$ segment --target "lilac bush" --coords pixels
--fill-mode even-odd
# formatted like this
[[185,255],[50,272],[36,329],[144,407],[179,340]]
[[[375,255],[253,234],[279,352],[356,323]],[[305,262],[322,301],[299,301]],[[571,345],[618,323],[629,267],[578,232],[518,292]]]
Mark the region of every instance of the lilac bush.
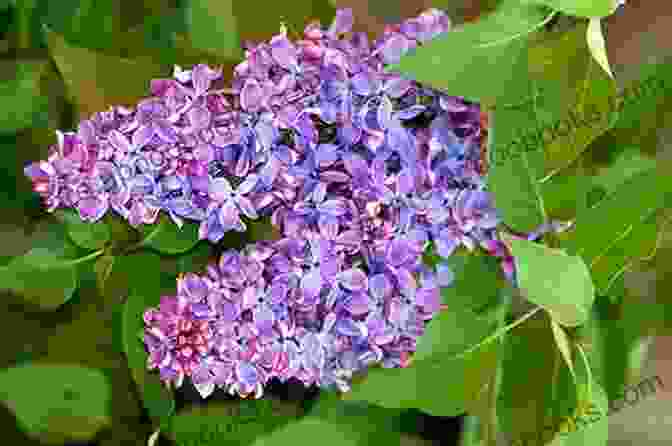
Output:
[[362,33],[352,33],[352,11],[340,9],[328,30],[309,23],[302,39],[292,43],[284,30],[269,42],[247,47],[244,61],[236,66],[231,89],[214,89],[213,84],[223,72],[200,64],[187,71],[175,66],[174,78],[151,81],[151,95],[132,109],[114,107],[80,123],[76,132],[58,132],[58,143],[47,160],[28,165],[25,170],[50,212],[61,207],[76,208],[82,220],[96,222],[111,209],[134,226],[154,223],[163,210],[180,227],[185,220],[200,222],[199,238],[218,243],[229,230],[246,231],[245,220],[268,216],[284,237],[280,240],[259,242],[242,253],[228,251],[202,275],[188,274],[178,279],[176,296],[164,296],[159,307],[145,312],[145,342],[149,355],[147,367],[158,370],[163,381],[179,387],[188,376],[204,398],[220,386],[232,394],[262,396],[264,384],[274,377],[346,390],[352,374],[378,362],[384,367],[405,367],[426,322],[441,309],[439,289],[451,284],[452,272],[443,264],[433,271],[422,264],[422,255],[430,242],[439,256],[450,257],[460,246],[472,251],[480,247],[501,259],[505,273],[513,281],[513,262],[494,230],[501,221],[486,189],[481,153],[485,135],[479,105],[428,88],[384,69],[412,49],[451,28],[446,14],[432,9],[399,25],[391,26],[373,43]]

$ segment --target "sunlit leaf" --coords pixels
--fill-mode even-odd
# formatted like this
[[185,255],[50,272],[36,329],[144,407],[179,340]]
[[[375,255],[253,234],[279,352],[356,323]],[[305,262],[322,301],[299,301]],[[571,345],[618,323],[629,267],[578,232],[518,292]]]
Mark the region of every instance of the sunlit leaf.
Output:
[[576,375],[574,369],[574,365],[572,357],[572,346],[570,341],[566,333],[562,327],[555,321],[551,320],[551,326],[556,344],[568,368],[574,379],[576,379]]
[[542,307],[548,311],[553,319],[563,325],[570,327],[580,325],[587,320],[592,305],[595,297],[595,290],[588,268],[581,257],[567,255],[564,251],[557,249],[552,249],[540,244],[525,240],[520,240],[502,233],[502,238],[510,248],[515,261],[518,283],[523,294],[529,301]]
[[14,413],[21,428],[31,435],[45,435],[50,439],[59,438],[65,441],[85,441],[93,438],[100,429],[111,424],[110,411],[111,389],[107,377],[98,370],[72,365],[49,365],[37,363],[28,363],[0,371],[0,397],[5,405]]

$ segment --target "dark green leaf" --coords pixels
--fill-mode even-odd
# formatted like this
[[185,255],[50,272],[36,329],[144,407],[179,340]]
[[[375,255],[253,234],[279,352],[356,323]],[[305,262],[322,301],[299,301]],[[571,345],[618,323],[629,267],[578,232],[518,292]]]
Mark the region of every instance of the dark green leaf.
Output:
[[116,258],[115,256],[108,254],[102,256],[98,259],[94,265],[94,269],[96,277],[96,283],[99,291],[103,296],[106,290],[105,285],[111,274],[113,269]]
[[500,391],[496,406],[498,419],[502,430],[510,435],[515,444],[543,444],[551,438],[558,417],[568,415],[576,406],[577,391],[567,367],[562,363],[561,355],[555,345],[549,318],[542,312],[537,314],[512,330],[505,339],[502,348],[501,363],[502,371]]
[[151,57],[140,57],[133,59],[128,59],[97,52],[70,44],[64,37],[45,27],[45,33],[50,53],[68,88],[70,95],[79,108],[80,118],[89,118],[93,113],[103,111],[113,105],[122,105],[133,106],[141,98],[148,95],[151,79],[169,76],[170,70],[168,65],[159,63]]
[[259,438],[254,444],[255,446],[295,444],[300,445],[314,444],[318,434],[321,442],[327,445],[358,445],[362,446],[379,443],[384,444],[400,444],[401,440],[400,428],[402,411],[383,408],[356,401],[339,401],[334,393],[322,391],[319,399],[311,411],[299,421],[291,423],[269,435]]
[[77,213],[71,210],[59,210],[56,216],[65,223],[70,238],[78,245],[87,249],[98,249],[104,247],[110,239],[111,236],[110,229],[104,221],[99,221],[94,223],[82,221]]
[[549,12],[547,8],[530,5],[522,5],[516,0],[503,0],[495,11],[472,23],[468,23],[436,39],[401,58],[399,64],[391,67],[393,71],[398,71],[420,82],[445,91],[448,95],[459,96],[490,105],[504,94],[508,82],[514,80],[514,67],[518,59],[525,56],[527,40],[526,35],[541,25]]
[[197,244],[199,240],[199,226],[196,222],[186,221],[181,229],[171,220],[163,214],[156,225],[142,227],[145,237],[142,242],[142,245],[153,249],[161,253],[168,254],[177,254],[187,252]]
[[12,290],[21,295],[24,299],[45,309],[55,309],[70,299],[77,288],[77,271],[74,264],[77,260],[77,249],[68,239],[62,225],[53,223],[48,225],[44,233],[34,238],[33,248],[21,256],[13,258],[7,265],[0,270],[0,287]]
[[71,365],[71,366],[42,365],[38,363],[29,363],[19,366],[0,371],[0,395],[4,403],[15,415],[22,428],[31,434],[45,434],[54,439],[84,441],[90,440],[102,428],[110,424],[110,408],[111,390],[107,377],[98,370]]
[[297,406],[287,402],[263,399],[264,400],[220,402],[207,404],[206,406],[193,406],[171,418],[167,434],[179,444],[218,445],[238,445],[242,446],[253,443],[254,439],[298,419]]
[[516,239],[502,233],[502,238],[510,248],[515,261],[519,286],[525,297],[530,301],[546,309],[554,320],[565,326],[573,326],[580,325],[586,321],[595,297],[595,291],[588,268],[581,257],[567,255],[564,251],[550,248],[530,241]]
[[144,345],[137,337],[137,333],[144,328],[143,314],[148,308],[159,304],[162,290],[161,277],[161,264],[159,255],[151,253],[143,253],[123,257],[119,259],[119,269],[126,272],[131,287],[131,291],[124,305],[122,317],[122,336],[123,346],[133,378],[138,386],[145,407],[153,419],[163,420],[174,414],[175,404],[171,394],[162,384],[159,379],[158,372],[151,373],[146,370],[147,356]]

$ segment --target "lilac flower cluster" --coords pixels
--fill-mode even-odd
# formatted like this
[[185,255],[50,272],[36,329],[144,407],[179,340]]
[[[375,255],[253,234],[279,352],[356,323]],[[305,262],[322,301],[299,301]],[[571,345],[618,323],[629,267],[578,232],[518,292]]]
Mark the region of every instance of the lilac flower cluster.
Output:
[[204,275],[188,274],[178,278],[177,296],[163,296],[158,308],[149,309],[145,314],[145,342],[149,352],[148,368],[159,368],[161,379],[179,387],[187,375],[204,398],[220,386],[232,394],[262,396],[264,386],[273,376],[283,381],[293,377],[307,385],[336,386],[345,392],[351,374],[375,362],[381,362],[384,367],[404,367],[427,320],[439,310],[440,302],[438,277],[414,255],[397,256],[406,247],[391,239],[367,257],[367,269],[356,266],[349,246],[316,236],[305,240],[286,238],[272,242],[259,242],[246,248],[245,252],[226,251],[216,265],[210,265]]
[[511,277],[511,260],[495,234],[499,219],[486,189],[480,153],[484,137],[479,106],[422,86],[383,69],[408,51],[451,28],[447,15],[434,9],[401,24],[387,27],[382,37],[370,43],[365,33],[351,33],[352,11],[340,9],[328,30],[314,23],[307,26],[302,39],[292,43],[284,30],[268,42],[247,48],[245,60],[236,67],[231,89],[213,88],[222,71],[200,64],[187,71],[176,66],[173,79],[152,80],[151,95],[133,110],[117,106],[80,124],[77,132],[58,133],[59,141],[48,160],[29,165],[25,171],[50,208],[75,207],[84,221],[97,221],[111,208],[134,226],[154,223],[160,210],[166,212],[178,226],[186,219],[200,222],[200,237],[217,243],[229,230],[246,231],[245,220],[267,215],[285,238],[248,247],[245,253],[228,252],[202,276],[191,274],[179,278],[176,296],[164,296],[159,307],[145,312],[145,343],[149,352],[148,367],[159,369],[161,380],[179,386],[187,376],[205,398],[218,386],[234,394],[260,396],[268,379],[294,377],[305,383],[347,389],[351,374],[377,361],[385,367],[405,367],[425,324],[440,308],[439,287],[450,285],[451,272],[441,264],[434,273],[422,264],[421,255],[430,242],[441,257],[449,257],[461,245],[472,251],[480,246],[500,258]]

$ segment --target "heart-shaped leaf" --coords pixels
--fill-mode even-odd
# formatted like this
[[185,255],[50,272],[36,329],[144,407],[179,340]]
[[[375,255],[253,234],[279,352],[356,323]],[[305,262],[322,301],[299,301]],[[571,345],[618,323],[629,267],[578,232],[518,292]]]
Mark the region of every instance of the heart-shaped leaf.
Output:
[[25,363],[19,366],[0,371],[0,397],[5,405],[13,412],[23,430],[32,435],[46,435],[51,438],[60,438],[64,441],[88,441],[102,428],[111,423],[110,412],[111,389],[107,377],[99,370],[71,365],[50,365],[35,363]]
[[517,279],[524,296],[530,301],[546,309],[554,320],[563,325],[572,327],[583,324],[587,319],[595,297],[595,290],[588,268],[581,257],[568,255],[562,250],[552,249],[530,241],[517,239],[502,232],[502,239],[508,245],[515,260]]

